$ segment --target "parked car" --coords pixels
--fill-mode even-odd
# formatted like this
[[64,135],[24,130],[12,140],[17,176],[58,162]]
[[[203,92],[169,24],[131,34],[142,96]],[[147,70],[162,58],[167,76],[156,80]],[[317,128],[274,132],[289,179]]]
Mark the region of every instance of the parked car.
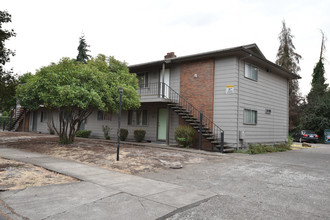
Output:
[[308,130],[302,130],[298,132],[293,135],[293,140],[296,141],[301,142],[299,143],[306,142],[312,142],[316,143],[317,142],[319,137],[314,131]]

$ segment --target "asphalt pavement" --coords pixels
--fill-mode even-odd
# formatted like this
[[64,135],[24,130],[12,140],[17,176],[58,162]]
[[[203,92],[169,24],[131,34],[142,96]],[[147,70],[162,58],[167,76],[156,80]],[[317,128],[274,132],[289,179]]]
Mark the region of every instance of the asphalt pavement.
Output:
[[22,152],[14,149],[0,148],[0,155],[4,157],[30,163],[80,179],[80,182],[39,187],[30,187],[23,190],[0,192],[0,211],[15,219],[22,219],[26,218],[34,219],[178,219],[330,219],[330,145],[317,144],[311,148],[301,149],[284,152],[254,155],[240,154],[230,154],[223,156],[215,162],[211,161],[205,163],[185,165],[184,169],[172,170],[163,170],[156,173],[145,173],[138,176],[127,175],[75,162],[58,159],[39,154]]
[[330,144],[312,144],[312,148],[301,149],[284,152],[254,155],[242,154],[231,154],[216,163],[207,163],[190,165],[181,170],[164,170],[157,173],[146,173],[141,176],[156,180],[202,190],[208,190],[218,195],[193,208],[175,214],[168,219],[264,219],[330,219]]

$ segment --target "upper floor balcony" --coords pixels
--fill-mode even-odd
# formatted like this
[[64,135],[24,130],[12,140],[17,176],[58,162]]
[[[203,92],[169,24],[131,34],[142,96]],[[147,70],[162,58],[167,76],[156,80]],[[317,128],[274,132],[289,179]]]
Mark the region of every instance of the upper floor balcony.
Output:
[[140,96],[141,103],[142,102],[169,102],[170,100],[171,92],[169,86],[164,83],[158,82],[156,83],[140,84],[138,91],[138,93]]

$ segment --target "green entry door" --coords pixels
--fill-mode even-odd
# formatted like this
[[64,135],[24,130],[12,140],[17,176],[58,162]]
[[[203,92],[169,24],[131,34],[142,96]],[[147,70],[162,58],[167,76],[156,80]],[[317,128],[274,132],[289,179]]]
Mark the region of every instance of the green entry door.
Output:
[[37,132],[37,122],[38,118],[37,120],[38,116],[38,112],[36,111],[34,111],[33,114],[33,120],[32,127],[32,131]]
[[167,115],[167,109],[165,108],[160,108],[158,114],[158,140],[166,140],[166,131]]

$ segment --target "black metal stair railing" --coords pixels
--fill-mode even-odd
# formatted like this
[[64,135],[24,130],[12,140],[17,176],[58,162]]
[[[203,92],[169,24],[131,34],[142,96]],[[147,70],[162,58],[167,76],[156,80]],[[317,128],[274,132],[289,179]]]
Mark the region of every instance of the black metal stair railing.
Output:
[[176,104],[186,111],[190,118],[193,119],[202,124],[202,131],[211,133],[208,139],[212,140],[213,144],[220,145],[221,147],[221,151],[223,151],[224,143],[224,131],[210,119],[206,116],[199,110],[191,104],[188,100],[178,93],[165,83],[160,82],[158,83],[149,83],[148,88],[146,88],[142,85],[140,86],[139,95],[153,95],[158,97],[163,98],[171,102]]
[[19,124],[20,122],[21,121],[24,114],[27,110],[28,109],[24,108],[23,111],[20,112],[18,117],[16,119],[11,122],[13,123],[8,124],[8,131],[10,131],[14,129],[18,122]]

